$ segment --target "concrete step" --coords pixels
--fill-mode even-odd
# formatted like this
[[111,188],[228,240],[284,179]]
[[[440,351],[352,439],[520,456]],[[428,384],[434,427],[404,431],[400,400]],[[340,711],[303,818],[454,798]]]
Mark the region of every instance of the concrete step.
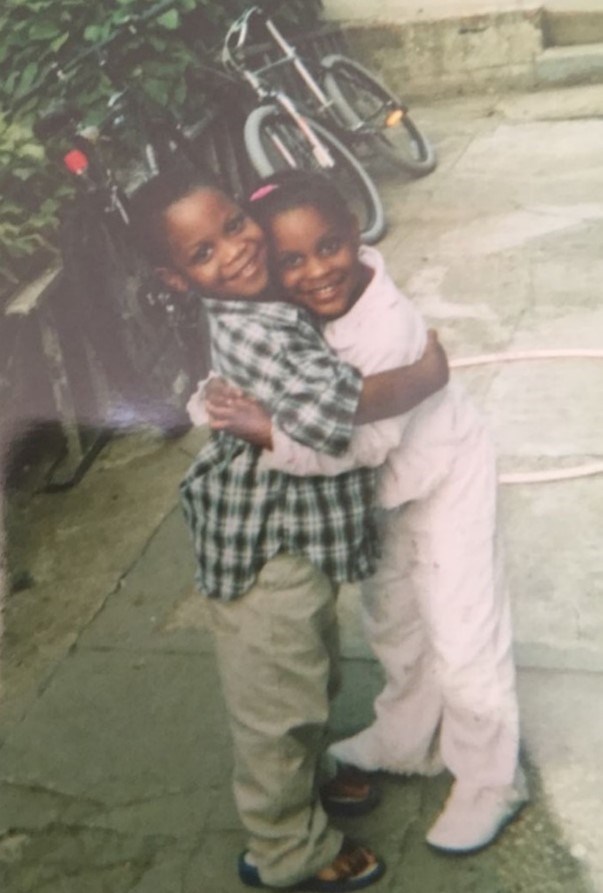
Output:
[[543,13],[542,27],[545,45],[549,47],[559,47],[590,44],[603,43],[603,0],[547,0]]
[[536,81],[539,86],[554,86],[593,83],[603,81],[603,42],[574,46],[551,47],[538,56],[535,61],[535,71]]
[[342,24],[351,53],[410,101],[422,96],[483,92],[501,89],[528,89],[603,81],[603,0],[381,0],[376,4],[368,0],[324,0],[325,16]]

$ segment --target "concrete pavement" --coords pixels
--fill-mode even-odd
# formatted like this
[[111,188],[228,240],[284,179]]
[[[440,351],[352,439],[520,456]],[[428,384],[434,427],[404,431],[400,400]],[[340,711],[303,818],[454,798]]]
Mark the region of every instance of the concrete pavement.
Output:
[[[3,657],[4,698],[0,713],[0,889],[13,893],[233,893],[240,890],[233,859],[245,841],[230,797],[230,748],[201,601],[193,590],[190,548],[175,500],[177,482],[203,436],[193,432],[168,443],[144,434],[111,442],[75,489],[57,494],[9,494],[9,563],[15,590],[7,600]],[[546,93],[487,96],[432,104],[412,111],[439,148],[440,166],[430,177],[416,182],[378,171],[392,227],[382,246],[393,272],[437,328],[452,357],[523,348],[603,348],[603,311],[601,307],[603,212],[603,87],[591,87]],[[561,483],[502,487],[501,495],[515,623],[525,755],[534,801],[495,846],[473,857],[451,859],[429,852],[422,839],[445,794],[449,779],[383,778],[384,804],[371,816],[346,826],[384,853],[390,869],[377,891],[419,890],[431,893],[579,893],[603,889],[603,850],[599,825],[603,802],[601,698],[603,694],[600,521],[603,507],[603,476]],[[492,420],[504,471],[556,467],[601,457],[601,362],[565,360],[493,365],[459,373]],[[359,631],[356,591],[349,587],[341,595],[345,685],[333,715],[334,734],[345,734],[370,719],[372,698],[381,681]]]

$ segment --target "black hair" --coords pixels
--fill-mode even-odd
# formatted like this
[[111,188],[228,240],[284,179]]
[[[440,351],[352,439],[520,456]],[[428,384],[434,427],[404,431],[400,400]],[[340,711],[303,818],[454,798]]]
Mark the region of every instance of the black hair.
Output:
[[295,170],[289,170],[276,173],[259,182],[258,187],[245,204],[245,210],[261,226],[266,230],[273,219],[281,213],[301,207],[313,207],[329,222],[347,229],[355,223],[354,215],[342,194],[337,188],[324,174]]
[[153,267],[169,265],[170,259],[167,247],[164,218],[165,211],[172,205],[199,190],[208,189],[224,192],[223,188],[212,172],[183,163],[178,163],[163,171],[146,182],[133,193],[130,202],[130,222],[135,244],[137,248]]

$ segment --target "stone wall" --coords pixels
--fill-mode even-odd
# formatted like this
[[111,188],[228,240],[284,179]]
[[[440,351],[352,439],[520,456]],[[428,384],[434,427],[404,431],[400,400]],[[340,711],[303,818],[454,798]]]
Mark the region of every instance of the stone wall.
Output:
[[[532,89],[550,81],[548,70],[553,64],[552,80],[560,63],[546,55],[550,26],[543,5],[533,0],[421,0],[382,0],[378,3],[359,0],[325,0],[325,17],[342,23],[352,53],[382,77],[404,97],[459,94],[504,88]],[[587,72],[578,72],[578,80],[589,79]]]

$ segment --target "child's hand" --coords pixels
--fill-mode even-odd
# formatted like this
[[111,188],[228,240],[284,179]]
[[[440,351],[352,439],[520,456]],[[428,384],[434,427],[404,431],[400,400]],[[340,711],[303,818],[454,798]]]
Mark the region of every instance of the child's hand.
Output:
[[271,417],[263,407],[252,398],[245,395],[239,391],[236,395],[231,389],[227,392],[214,389],[212,396],[206,395],[206,408],[209,418],[209,425],[214,430],[223,430],[252,444],[267,449],[272,449],[272,428]]
[[199,382],[195,391],[190,397],[186,405],[187,412],[192,423],[197,427],[209,424],[206,402],[208,395],[213,399],[224,402],[235,397],[244,394],[241,390],[224,379],[217,377],[212,372],[210,377],[203,381]]
[[239,388],[225,379],[218,376],[214,376],[205,382],[203,394],[206,404],[210,401],[219,404],[227,405],[229,400],[239,397],[244,396],[244,392]]
[[441,383],[439,387],[443,387],[449,382],[449,368],[447,355],[439,341],[437,332],[433,329],[429,329],[427,335],[427,341],[425,350],[419,362],[429,370],[434,379]]

